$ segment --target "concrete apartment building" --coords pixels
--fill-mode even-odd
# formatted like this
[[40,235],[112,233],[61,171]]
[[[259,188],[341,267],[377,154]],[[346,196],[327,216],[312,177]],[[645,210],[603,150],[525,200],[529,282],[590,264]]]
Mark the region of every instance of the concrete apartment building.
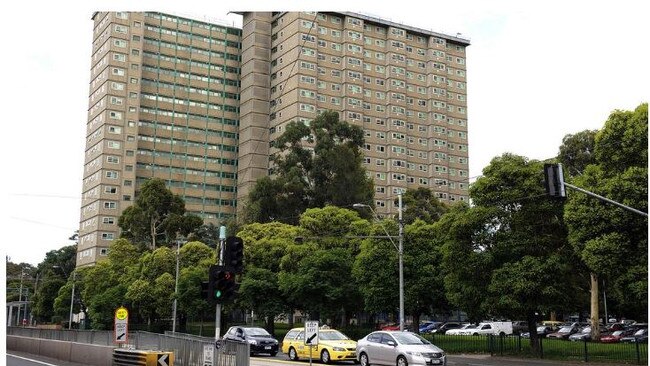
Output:
[[291,121],[311,122],[320,111],[337,110],[342,120],[364,127],[365,135],[365,168],[374,179],[376,211],[383,216],[397,212],[392,200],[408,188],[428,187],[443,203],[468,200],[468,159],[465,49],[469,40],[354,13],[278,12],[244,12],[242,29],[155,12],[99,12],[95,14],[85,162],[77,266],[91,265],[106,255],[110,242],[119,236],[117,220],[122,211],[131,204],[141,182],[152,177],[163,178],[171,190],[185,199],[187,211],[216,224],[235,214],[257,179],[269,173],[270,145]]

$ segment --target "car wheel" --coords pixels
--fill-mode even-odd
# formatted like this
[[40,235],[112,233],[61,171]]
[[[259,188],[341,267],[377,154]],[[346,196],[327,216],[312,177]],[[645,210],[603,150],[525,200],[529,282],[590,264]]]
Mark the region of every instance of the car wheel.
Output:
[[325,364],[331,363],[330,362],[330,355],[327,349],[324,349],[321,354],[321,362]]
[[367,366],[371,365],[369,363],[368,357],[366,353],[361,353],[359,357],[359,362],[361,366]]
[[275,357],[277,353],[278,352],[271,352],[270,355],[271,357]]
[[408,363],[405,357],[400,355],[401,356],[398,356],[396,364],[398,366],[407,366],[408,364]]
[[299,360],[298,359],[298,357],[296,351],[293,347],[290,347],[288,355],[290,360],[295,361]]

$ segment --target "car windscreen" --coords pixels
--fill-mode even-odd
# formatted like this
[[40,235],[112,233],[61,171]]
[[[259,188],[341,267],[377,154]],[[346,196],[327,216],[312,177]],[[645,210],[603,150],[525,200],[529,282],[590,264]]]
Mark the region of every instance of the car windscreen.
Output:
[[572,329],[571,327],[564,327],[560,328],[558,332],[563,333],[569,333],[573,330]]
[[244,328],[247,335],[252,336],[270,336],[270,335],[265,329],[261,328]]
[[403,332],[405,333],[394,333],[392,334],[393,336],[399,344],[409,345],[426,344],[430,344],[430,342],[423,338],[413,333]]
[[322,340],[346,340],[350,338],[346,336],[342,333],[338,331],[334,330],[330,330],[326,331],[320,331],[319,334],[319,339]]

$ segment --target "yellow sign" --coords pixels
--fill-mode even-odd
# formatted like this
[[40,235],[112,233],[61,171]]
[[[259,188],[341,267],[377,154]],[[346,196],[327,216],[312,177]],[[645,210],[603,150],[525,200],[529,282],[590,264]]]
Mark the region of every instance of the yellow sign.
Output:
[[115,315],[116,319],[120,320],[124,320],[127,319],[128,315],[128,312],[126,308],[122,307],[120,307],[115,311]]

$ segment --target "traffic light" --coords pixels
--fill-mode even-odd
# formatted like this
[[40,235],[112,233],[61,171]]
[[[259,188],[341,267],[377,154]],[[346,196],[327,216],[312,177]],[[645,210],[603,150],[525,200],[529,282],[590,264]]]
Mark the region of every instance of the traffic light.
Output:
[[243,257],[244,243],[242,239],[238,237],[228,237],[225,242],[224,259],[224,266],[231,269],[236,273],[240,273],[243,272]]
[[562,165],[560,164],[544,164],[544,182],[546,191],[549,196],[553,197],[562,198],[566,198],[566,193],[564,183]]
[[211,294],[210,287],[210,281],[203,281],[201,284],[201,290],[202,298],[207,300],[210,301],[211,299],[210,292]]
[[208,300],[217,303],[223,303],[233,299],[234,298],[239,287],[239,285],[235,283],[235,274],[232,270],[222,266],[213,265],[210,268],[208,286]]

